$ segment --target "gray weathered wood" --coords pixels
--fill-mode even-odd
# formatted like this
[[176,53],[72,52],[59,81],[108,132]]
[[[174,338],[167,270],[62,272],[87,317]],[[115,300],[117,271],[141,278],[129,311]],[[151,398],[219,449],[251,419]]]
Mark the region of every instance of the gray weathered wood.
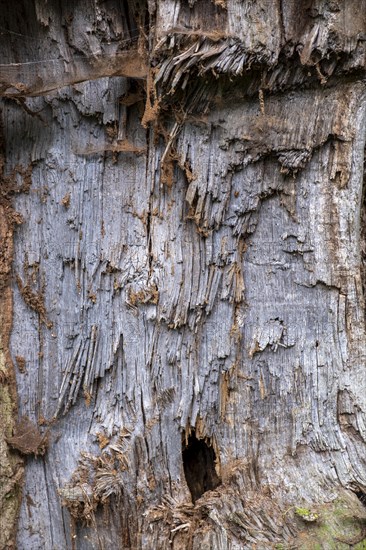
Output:
[[[22,22],[10,2],[5,3],[0,25],[3,55],[0,80],[15,87],[9,72],[14,63],[43,62],[41,83],[28,68],[20,74],[19,97],[2,97],[5,150],[5,175],[20,186],[24,178],[18,167],[32,168],[29,192],[11,193],[12,204],[23,220],[14,233],[12,333],[9,347],[15,366],[19,417],[28,416],[43,436],[48,430],[48,449],[44,455],[27,455],[16,545],[18,549],[166,548],[267,549],[279,544],[304,548],[348,548],[364,535],[360,526],[366,511],[354,493],[366,492],[365,444],[366,376],[365,304],[362,255],[365,245],[363,190],[366,112],[366,1],[333,2],[209,1],[109,2],[19,3]],[[221,485],[192,504],[182,464],[182,444],[191,431],[214,446]],[[149,68],[144,84],[142,72],[111,77],[111,61],[122,55],[121,45],[133,42]],[[107,60],[85,75],[78,64],[58,81],[43,59],[94,58]],[[307,525],[295,512],[296,507],[314,509],[333,530],[330,535]],[[329,512],[338,506],[343,513],[335,519]],[[3,547],[12,547],[8,532]],[[8,415],[8,433],[15,419]]]

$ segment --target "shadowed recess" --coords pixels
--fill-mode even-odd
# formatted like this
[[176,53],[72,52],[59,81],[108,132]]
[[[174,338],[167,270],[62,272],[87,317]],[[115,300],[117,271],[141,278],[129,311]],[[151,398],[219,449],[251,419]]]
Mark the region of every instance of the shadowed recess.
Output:
[[184,470],[186,481],[192,496],[192,501],[195,502],[207,491],[215,489],[221,482],[216,472],[215,467],[216,456],[213,447],[208,445],[203,439],[198,439],[193,432],[188,439],[188,444],[184,438],[183,442],[182,454]]
[[366,492],[365,492],[360,489],[356,491],[355,492],[355,493],[357,497],[364,506],[366,506]]

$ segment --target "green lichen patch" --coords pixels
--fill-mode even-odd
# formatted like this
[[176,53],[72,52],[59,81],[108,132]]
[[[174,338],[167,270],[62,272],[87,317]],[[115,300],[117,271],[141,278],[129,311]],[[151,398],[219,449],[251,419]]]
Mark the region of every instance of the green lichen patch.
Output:
[[[350,550],[351,548],[357,550],[366,550],[366,510],[358,500],[356,496],[349,491],[343,491],[337,500],[317,507],[316,513],[311,509],[300,507],[295,508],[294,514],[302,524],[299,535],[296,542],[299,550]],[[316,520],[309,521],[307,518],[317,514]],[[305,526],[306,521],[310,524]]]
[[[6,443],[6,436],[11,434],[11,429],[14,422],[14,406],[9,385],[0,382],[0,511],[1,520],[0,541],[0,548],[12,548],[14,538],[15,526],[20,504],[22,481],[23,473],[22,460],[15,454],[11,453]],[[1,365],[4,359],[2,351],[0,346],[0,374],[1,372]]]

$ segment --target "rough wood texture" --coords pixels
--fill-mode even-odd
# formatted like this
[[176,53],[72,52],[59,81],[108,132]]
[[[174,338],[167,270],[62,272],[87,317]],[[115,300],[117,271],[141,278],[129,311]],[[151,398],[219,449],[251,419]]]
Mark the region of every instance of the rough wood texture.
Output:
[[[11,269],[14,251],[13,238],[14,227],[22,222],[22,216],[12,208],[11,200],[13,195],[22,190],[26,190],[27,186],[16,185],[15,174],[9,177],[5,175],[4,143],[2,125],[0,125],[0,505],[1,517],[0,521],[1,529],[0,542],[2,549],[14,548],[15,531],[15,521],[17,517],[21,498],[21,484],[24,472],[21,458],[12,454],[7,443],[7,438],[11,436],[17,412],[17,403],[15,373],[9,347],[10,334],[12,326],[13,300],[11,285]],[[22,171],[18,170],[17,176],[22,176]]]
[[[0,447],[14,461],[22,450],[34,449],[27,457],[17,536],[17,549],[195,549],[304,548],[348,548],[365,538],[366,438],[364,254],[365,246],[363,191],[366,111],[366,1],[268,1],[117,2],[35,2],[34,7],[24,0],[16,8],[5,2],[0,21],[3,57],[0,73],[5,144],[5,177],[12,178],[24,192],[24,173],[32,173],[28,193],[12,193],[13,206],[24,220],[9,241],[14,248],[12,290],[14,297],[11,342],[1,341],[16,363],[19,420],[24,417],[37,445],[10,446],[20,437],[10,413]],[[217,465],[205,477],[223,482],[193,502],[184,474],[182,452],[192,433],[212,446]],[[138,53],[139,72],[111,78],[111,66],[131,43]],[[76,63],[58,78],[43,60],[71,61],[75,59],[105,59],[96,72]],[[19,64],[21,86],[9,78],[14,63]],[[15,504],[5,512],[15,520]],[[1,534],[10,547],[11,533]],[[36,71],[21,68],[29,61]]]

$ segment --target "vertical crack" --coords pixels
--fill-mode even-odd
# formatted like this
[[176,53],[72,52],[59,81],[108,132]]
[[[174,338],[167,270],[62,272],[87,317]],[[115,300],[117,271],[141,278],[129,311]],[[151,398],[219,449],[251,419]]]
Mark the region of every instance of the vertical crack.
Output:
[[152,248],[151,227],[151,222],[152,222],[151,218],[152,194],[150,194],[148,209],[146,221],[147,244],[148,249],[147,254],[148,252],[148,274],[149,278],[151,277],[153,266],[152,268],[153,260]]
[[360,221],[360,243],[361,265],[361,277],[363,294],[365,310],[364,313],[366,322],[366,149],[365,147],[364,158],[364,168],[363,187],[361,200]]
[[[147,127],[146,134],[146,167],[145,171],[146,177],[146,185],[150,187],[150,195],[148,201],[148,208],[146,216],[146,236],[147,240],[148,270],[148,277],[150,278],[152,273],[153,267],[152,239],[152,211],[154,188],[154,181],[150,181],[149,176],[150,148],[151,130]],[[155,171],[150,171],[153,173]]]

